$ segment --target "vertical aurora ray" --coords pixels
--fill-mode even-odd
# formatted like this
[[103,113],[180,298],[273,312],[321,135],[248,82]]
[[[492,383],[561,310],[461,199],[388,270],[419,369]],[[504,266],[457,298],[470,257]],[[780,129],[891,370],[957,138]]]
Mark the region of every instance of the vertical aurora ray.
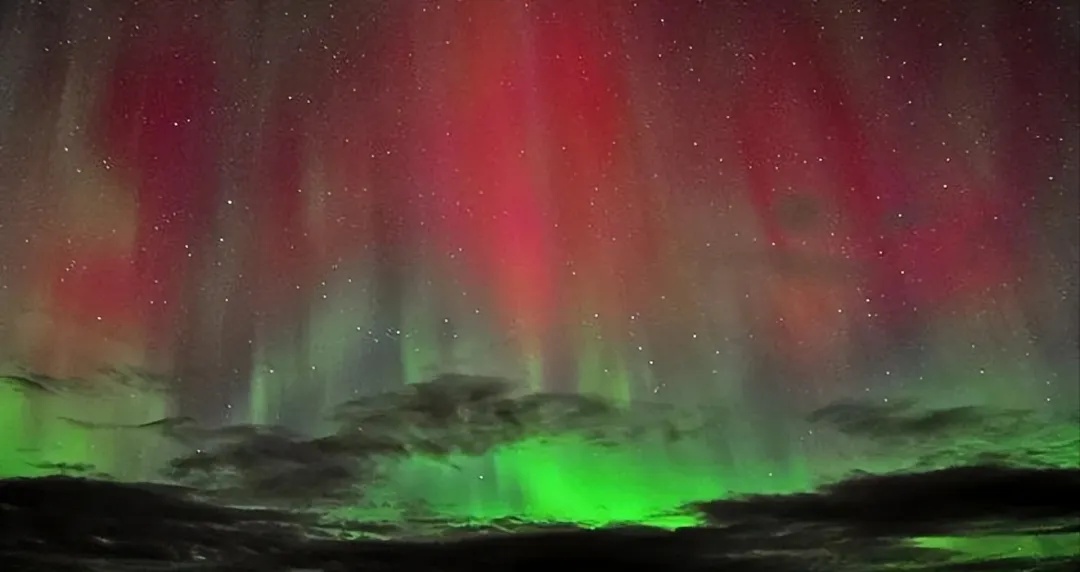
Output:
[[[307,435],[326,435],[336,405],[453,373],[508,377],[523,391],[598,395],[630,413],[655,402],[708,412],[716,427],[675,444],[651,437],[604,448],[580,434],[505,444],[485,455],[386,459],[368,500],[340,511],[359,519],[384,511],[400,516],[432,509],[465,522],[516,516],[538,521],[661,521],[684,502],[742,494],[804,490],[856,470],[899,471],[926,461],[913,452],[894,453],[810,427],[807,413],[844,398],[891,404],[913,398],[932,407],[1016,407],[1067,414],[1080,406],[1077,349],[1077,70],[1061,64],[1076,52],[1075,31],[1046,5],[970,9],[961,17],[953,6],[784,2],[784,11],[735,2],[494,1],[305,3],[299,1],[200,3],[196,6],[96,1],[86,13],[29,6],[0,21],[0,144],[0,358],[91,387],[101,368],[121,365],[178,379],[166,392],[113,395],[102,388],[90,401],[0,387],[0,474],[38,474],[47,463],[87,464],[124,478],[151,474],[161,442],[134,432],[73,426],[64,416],[101,424],[138,424],[177,414],[207,422],[282,425]],[[984,550],[955,540],[958,553]],[[1080,464],[1064,454],[1051,464]]]

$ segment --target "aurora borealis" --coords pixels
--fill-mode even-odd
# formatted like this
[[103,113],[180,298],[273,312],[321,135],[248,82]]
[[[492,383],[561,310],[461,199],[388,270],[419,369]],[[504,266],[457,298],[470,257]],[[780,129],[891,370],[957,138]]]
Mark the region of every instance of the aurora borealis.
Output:
[[[295,477],[334,522],[401,521],[437,513],[440,523],[536,522],[694,524],[686,503],[810,491],[856,474],[943,470],[994,461],[1014,468],[1080,468],[1080,110],[1080,10],[1072,2],[927,2],[672,0],[163,1],[9,2],[0,10],[0,363],[0,478],[69,473],[126,481],[171,480],[269,506]],[[509,383],[485,398],[429,381],[490,379]],[[958,535],[926,533],[917,542],[970,553]],[[1080,542],[1074,534],[1045,540],[1059,553]],[[250,462],[247,447],[290,454]],[[207,469],[198,481],[177,467]],[[300,475],[299,464],[327,470]]]

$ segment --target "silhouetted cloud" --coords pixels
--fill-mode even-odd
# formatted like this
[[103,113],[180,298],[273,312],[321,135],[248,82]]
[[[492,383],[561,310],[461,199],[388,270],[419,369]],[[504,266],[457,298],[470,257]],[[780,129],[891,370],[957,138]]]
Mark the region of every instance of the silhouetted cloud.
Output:
[[481,455],[499,446],[536,438],[578,435],[600,445],[616,445],[652,432],[666,440],[677,440],[705,427],[699,418],[657,404],[626,410],[589,396],[547,394],[513,395],[513,384],[494,378],[447,374],[427,383],[412,384],[402,390],[342,404],[331,418],[338,426],[332,434],[316,437],[301,437],[273,427],[233,426],[214,429],[197,428],[187,419],[164,419],[124,429],[162,431],[192,445],[192,452],[172,462],[168,476],[183,483],[254,502],[277,503],[290,501],[295,490],[305,498],[338,499],[362,495],[381,461],[415,455],[437,458],[455,455]]
[[[861,477],[806,494],[754,497],[705,503],[700,507],[714,525],[673,531],[628,526],[598,530],[522,528],[512,534],[478,530],[458,541],[418,542],[332,539],[318,533],[313,516],[272,510],[249,510],[214,505],[199,499],[196,490],[172,486],[125,484],[57,477],[0,482],[0,560],[59,569],[78,562],[82,570],[151,570],[186,564],[190,570],[263,569],[459,571],[537,566],[599,565],[624,570],[797,570],[866,571],[894,569],[897,564],[909,564],[908,570],[1063,570],[1080,560],[1070,547],[1080,550],[1080,471],[1068,469],[1013,469],[1001,467],[966,467],[928,473]],[[1001,549],[1002,554],[976,563],[957,551],[920,545],[916,537],[960,537],[975,535],[1006,543],[1010,535],[1027,535],[1032,547],[1042,541],[1055,550],[1042,554]]]
[[700,507],[714,523],[783,523],[789,526],[837,527],[849,536],[934,536],[1014,532],[1033,524],[1065,528],[1080,522],[1080,469],[1037,469],[990,466],[966,466],[925,472],[884,475],[863,475],[824,487],[816,492],[778,496],[761,496],[707,503]]
[[[300,436],[276,427],[241,425],[207,429],[186,418],[165,418],[138,424],[106,424],[67,419],[84,430],[155,432],[185,446],[188,452],[171,462],[165,475],[173,484],[120,483],[88,478],[55,477],[0,481],[0,561],[27,569],[74,570],[262,570],[266,569],[446,571],[596,565],[627,570],[775,570],[779,571],[972,570],[1063,570],[1080,562],[1080,463],[1041,466],[1055,446],[1064,447],[1078,427],[1027,412],[971,407],[931,410],[910,402],[833,404],[812,414],[809,422],[926,460],[936,451],[942,460],[985,459],[1000,452],[994,463],[972,463],[883,474],[858,474],[809,492],[719,499],[681,508],[701,515],[707,525],[673,531],[624,526],[585,531],[569,523],[539,522],[513,516],[467,524],[423,507],[403,517],[329,519],[326,511],[358,506],[385,462],[419,456],[434,459],[476,455],[523,440],[572,435],[599,444],[626,445],[644,437],[674,440],[723,427],[712,411],[644,404],[628,410],[595,398],[575,395],[517,395],[510,384],[495,378],[447,376],[399,391],[346,403],[333,416],[334,429],[321,437]],[[41,462],[39,470],[93,477],[90,465]]]
[[831,404],[812,413],[808,419],[815,425],[831,427],[850,437],[868,439],[880,445],[889,456],[916,460],[915,466],[923,468],[939,468],[961,464],[979,464],[992,463],[1027,466],[1080,466],[1080,424],[1075,416],[1039,413],[1029,410],[968,406],[935,409],[923,407],[910,399],[889,402],[848,401]]

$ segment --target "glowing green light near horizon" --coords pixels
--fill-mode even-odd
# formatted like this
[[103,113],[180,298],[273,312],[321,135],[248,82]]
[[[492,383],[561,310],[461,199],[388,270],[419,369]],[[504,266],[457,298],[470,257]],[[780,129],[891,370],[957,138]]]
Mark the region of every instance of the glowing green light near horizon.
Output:
[[[582,435],[534,438],[504,445],[483,456],[452,455],[441,458],[419,456],[385,461],[380,481],[365,488],[365,501],[329,511],[327,520],[401,522],[429,518],[448,523],[485,524],[509,518],[528,523],[561,523],[592,527],[628,522],[669,528],[697,525],[699,516],[679,509],[692,502],[736,497],[748,494],[783,494],[806,491],[859,470],[881,473],[912,469],[917,458],[862,451],[856,456],[841,457],[829,443],[823,452],[793,442],[781,456],[767,455],[762,427],[740,416],[715,435],[671,441],[652,433],[603,446]],[[168,399],[163,394],[100,396],[92,400],[5,390],[0,395],[0,476],[36,476],[58,471],[33,467],[41,463],[89,464],[118,478],[146,479],[170,457],[159,438],[136,431],[87,429],[61,420],[67,417],[102,423],[142,423],[169,416]],[[953,441],[965,454],[939,458],[937,467],[969,463],[972,454],[993,445],[995,451],[1042,450],[1035,459],[1045,466],[1079,467],[1074,421],[1045,426],[1037,432],[1003,436],[992,443],[956,435]],[[279,372],[254,377],[253,385],[273,392],[285,389]],[[259,393],[252,391],[254,414],[272,422],[271,415],[288,401],[258,405]],[[595,387],[613,393],[612,380],[629,383],[629,376],[609,378]],[[964,553],[976,550],[976,546],[957,539],[951,548]],[[1028,543],[1023,550],[1053,551],[1059,548]],[[597,357],[590,372],[606,363]],[[928,545],[947,540],[921,539]]]
[[123,392],[86,395],[75,393],[40,394],[20,392],[3,386],[0,390],[0,478],[49,475],[58,473],[103,474],[122,479],[148,478],[173,451],[156,442],[161,436],[123,429],[93,428],[72,423],[70,419],[101,424],[140,424],[168,416],[168,402],[164,395],[154,392]]
[[24,395],[12,389],[2,388],[0,392],[0,478],[26,475],[31,468],[28,460],[32,457],[27,450],[32,440],[30,433],[31,425],[27,401]]
[[[667,527],[695,525],[699,519],[693,514],[672,514],[676,509],[691,502],[717,498],[725,493],[718,465],[703,459],[702,452],[693,446],[670,447],[654,441],[631,446],[603,447],[576,436],[548,439],[532,439],[497,449],[488,455],[476,457],[455,456],[445,459],[415,456],[386,467],[386,484],[370,494],[384,503],[424,507],[453,522],[486,523],[509,517],[535,523],[572,523],[585,526],[601,526],[617,523],[636,523]],[[367,508],[358,506],[333,516],[361,521],[371,514]]]
[[412,457],[387,464],[382,484],[365,493],[371,502],[332,512],[331,520],[362,521],[379,518],[390,507],[401,507],[394,514],[420,508],[450,522],[481,524],[512,518],[529,523],[560,523],[591,527],[633,523],[673,529],[700,523],[700,516],[684,507],[691,503],[753,492],[786,493],[808,489],[812,483],[801,473],[781,474],[769,463],[749,463],[740,469],[722,464],[705,441],[666,442],[657,436],[614,445],[599,445],[582,436],[570,435],[553,438],[534,438],[501,447],[487,455],[471,457],[458,455],[447,458]]

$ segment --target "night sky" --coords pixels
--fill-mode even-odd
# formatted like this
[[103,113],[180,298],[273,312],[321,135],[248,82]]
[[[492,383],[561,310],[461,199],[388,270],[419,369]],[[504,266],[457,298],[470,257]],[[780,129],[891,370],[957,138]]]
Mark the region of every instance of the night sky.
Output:
[[452,374],[507,377],[521,390],[596,395],[626,407],[647,401],[733,410],[766,458],[791,458],[799,418],[843,400],[885,405],[910,399],[930,408],[1013,408],[1065,415],[1080,409],[1080,265],[1080,7],[1070,1],[816,1],[658,0],[176,1],[40,1],[6,2],[0,12],[0,360],[7,374],[87,391],[121,374],[165,380],[164,397],[132,396],[127,405],[36,405],[33,396],[0,410],[20,411],[21,436],[49,434],[47,416],[138,424],[182,415],[207,425],[260,423],[316,434],[337,403]]
[[[996,500],[1020,490],[1076,490],[1080,430],[1080,7],[1073,1],[403,0],[308,1],[292,0],[30,0],[0,2],[0,500],[0,516],[29,495],[3,479],[61,474],[93,477],[82,501],[114,494],[113,483],[163,479],[203,491],[216,505],[305,506],[339,522],[412,521],[389,536],[417,534],[421,513],[454,522],[660,522],[658,514],[698,501],[697,521],[740,522],[780,545],[737,544],[749,555],[819,549],[821,536],[793,548],[754,514],[824,526],[819,516],[847,514],[841,537],[874,529],[881,549],[888,534],[922,538],[905,546],[984,555],[957,537],[986,525],[883,529],[863,516],[866,499],[895,499],[924,486],[941,507],[958,498],[955,482],[985,482]],[[1015,541],[1026,554],[1066,554],[1080,536]],[[966,507],[948,517],[1002,518],[1010,509]]]
[[[210,408],[241,404],[255,382],[279,375],[350,390],[424,379],[445,371],[505,375],[548,389],[687,396],[748,392],[764,399],[821,400],[856,392],[925,384],[1023,403],[1075,396],[1077,322],[1077,11],[1070,3],[782,2],[771,10],[740,2],[184,2],[22,2],[4,12],[0,147],[3,353],[53,377],[74,377],[119,364],[183,377],[180,391]],[[311,397],[300,391],[270,406],[276,417]]]

